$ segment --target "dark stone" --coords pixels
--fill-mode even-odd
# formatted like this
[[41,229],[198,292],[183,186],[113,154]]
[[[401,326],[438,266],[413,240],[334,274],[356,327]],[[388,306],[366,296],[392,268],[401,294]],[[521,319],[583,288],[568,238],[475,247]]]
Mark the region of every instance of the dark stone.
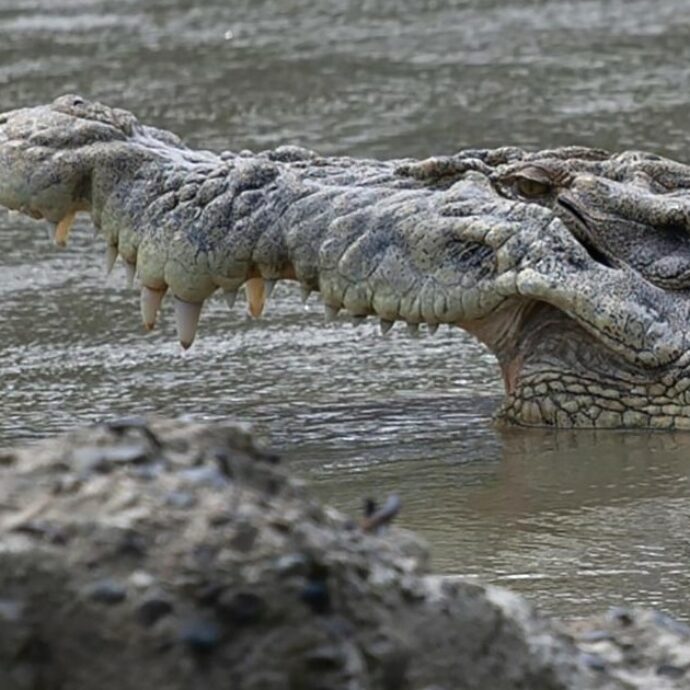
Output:
[[56,545],[63,545],[67,543],[68,539],[68,535],[66,529],[61,526],[54,525],[46,521],[31,521],[18,526],[14,531],[29,535],[43,540]]
[[121,556],[128,556],[138,558],[143,557],[147,552],[146,540],[143,535],[131,530],[126,530],[117,546],[116,555]]
[[240,592],[230,596],[224,594],[219,598],[218,605],[220,612],[224,619],[237,625],[248,625],[256,622],[260,620],[266,611],[266,605],[263,599],[257,595],[251,592]]
[[157,436],[151,429],[145,417],[133,416],[118,419],[107,422],[106,425],[110,430],[119,435],[121,435],[130,430],[138,430],[150,441],[152,445],[158,449],[162,449],[162,444]]
[[229,454],[223,449],[216,449],[213,454],[213,456],[218,468],[222,474],[228,478],[233,478],[234,474]]
[[237,525],[235,534],[230,541],[231,546],[242,553],[248,553],[253,547],[259,532],[256,527],[246,522],[242,522]]
[[150,595],[142,601],[137,609],[137,616],[139,621],[143,626],[148,627],[153,625],[162,618],[172,613],[174,607],[170,600],[161,595]]
[[120,433],[132,429],[145,429],[149,428],[147,418],[140,416],[129,416],[106,421],[105,426],[113,432]]
[[126,599],[127,593],[126,588],[112,579],[106,578],[90,584],[85,589],[86,596],[93,601],[104,604],[112,605],[120,603]]
[[316,672],[323,673],[340,669],[344,664],[344,660],[342,652],[336,646],[323,646],[309,652],[305,657],[304,661],[307,668]]
[[599,672],[604,672],[606,669],[606,663],[603,658],[596,654],[586,653],[582,653],[582,659],[583,663],[590,669]]
[[16,455],[10,451],[0,450],[0,466],[8,466],[13,464],[16,460]]
[[329,612],[331,608],[331,602],[327,582],[322,579],[314,579],[307,582],[300,594],[301,599],[314,613],[321,614],[325,614]]
[[217,583],[206,583],[198,591],[196,598],[199,604],[203,606],[212,606],[217,603],[221,595],[225,590],[225,586]]
[[222,527],[229,524],[233,521],[233,515],[228,511],[214,513],[208,516],[208,523],[210,527]]
[[194,620],[183,625],[180,631],[180,640],[190,651],[200,654],[207,654],[215,650],[221,642],[221,631],[218,625],[211,621],[205,620]]
[[682,678],[685,674],[687,669],[669,664],[661,664],[656,670],[657,675],[675,679]]
[[629,609],[621,607],[614,607],[609,610],[609,617],[624,626],[630,626],[634,621],[634,616],[633,612]]

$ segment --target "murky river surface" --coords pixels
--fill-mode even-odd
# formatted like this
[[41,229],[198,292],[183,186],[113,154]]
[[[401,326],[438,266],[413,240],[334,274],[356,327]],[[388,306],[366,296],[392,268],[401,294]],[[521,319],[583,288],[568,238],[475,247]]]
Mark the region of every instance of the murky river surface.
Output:
[[[329,501],[356,512],[363,498],[399,491],[406,505],[400,522],[423,533],[433,545],[436,570],[511,586],[527,594],[545,610],[576,617],[611,604],[633,603],[660,607],[689,618],[690,435],[497,431],[490,418],[502,392],[493,358],[462,332],[441,331],[433,338],[410,339],[401,327],[383,339],[372,322],[356,330],[345,323],[324,327],[316,298],[305,312],[294,291],[281,284],[264,320],[256,322],[214,300],[205,311],[200,336],[191,352],[180,353],[169,303],[160,329],[146,336],[139,325],[137,293],[124,288],[124,269],[104,280],[101,243],[94,241],[86,218],[79,223],[68,251],[54,249],[43,225],[0,214],[0,445],[116,415],[154,411],[211,418],[237,417],[254,422]],[[682,0],[444,0],[310,1],[304,0],[146,0],[4,0],[0,5],[0,110],[47,101],[64,92],[79,92],[132,110],[144,120],[174,130],[195,145],[213,148],[263,148],[295,142],[329,153],[392,157],[448,153],[465,146],[516,144],[531,147],[576,143],[612,148],[645,148],[688,160],[690,81],[690,6]]]

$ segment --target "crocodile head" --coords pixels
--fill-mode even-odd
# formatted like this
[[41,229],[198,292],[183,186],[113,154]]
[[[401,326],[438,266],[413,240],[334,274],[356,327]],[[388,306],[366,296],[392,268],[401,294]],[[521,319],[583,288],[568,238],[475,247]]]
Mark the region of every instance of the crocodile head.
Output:
[[502,410],[506,419],[526,423],[547,423],[562,426],[688,428],[690,388],[687,328],[690,310],[690,168],[642,151],[612,155],[602,151],[571,148],[515,156],[496,165],[489,175],[497,195],[520,203],[538,206],[550,212],[569,236],[561,248],[554,246],[550,235],[535,238],[530,251],[537,248],[538,259],[528,261],[538,268],[540,285],[520,314],[512,310],[510,337],[500,341],[497,350],[505,372],[508,394]]
[[118,253],[142,282],[141,307],[145,327],[153,327],[164,294],[173,293],[180,341],[187,348],[194,338],[203,301],[220,287],[232,304],[238,287],[245,286],[251,314],[259,315],[276,279],[299,280],[305,292],[320,290],[329,318],[344,307],[358,321],[369,315],[377,315],[385,332],[397,321],[405,321],[413,332],[423,323],[433,332],[442,322],[465,329],[484,342],[499,360],[507,392],[498,419],[527,426],[690,428],[690,353],[687,331],[690,320],[690,168],[643,152],[616,154],[574,147],[529,153],[513,148],[465,151],[454,156],[423,161],[364,161],[325,157],[293,147],[260,153],[224,154],[190,151],[173,134],[140,124],[132,114],[67,95],[48,105],[0,114],[0,204],[55,223],[58,244],[65,241],[75,213],[85,209],[107,238],[109,265]]

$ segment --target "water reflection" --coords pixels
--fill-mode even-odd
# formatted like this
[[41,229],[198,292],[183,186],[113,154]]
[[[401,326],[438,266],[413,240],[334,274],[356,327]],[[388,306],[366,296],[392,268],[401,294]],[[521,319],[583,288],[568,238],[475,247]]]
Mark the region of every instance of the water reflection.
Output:
[[[310,472],[322,496],[348,510],[359,511],[364,496],[395,487],[404,499],[403,524],[425,535],[432,545],[435,565],[442,571],[507,585],[536,599],[543,609],[577,617],[613,604],[633,603],[658,606],[688,617],[690,613],[686,595],[690,582],[687,560],[690,544],[687,534],[689,504],[690,436],[686,434],[638,434],[627,432],[512,432],[453,440],[460,453],[453,455],[441,444],[420,450],[417,456],[391,463],[392,448],[360,447],[361,462],[319,467],[308,459],[295,458],[294,463]],[[465,442],[469,448],[484,448],[484,457],[463,452]]]

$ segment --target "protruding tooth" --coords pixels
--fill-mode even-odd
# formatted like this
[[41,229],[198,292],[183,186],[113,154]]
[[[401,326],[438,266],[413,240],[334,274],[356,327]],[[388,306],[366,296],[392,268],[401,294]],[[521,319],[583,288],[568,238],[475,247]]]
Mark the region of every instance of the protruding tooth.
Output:
[[237,297],[237,290],[224,290],[224,298],[229,308],[232,309],[235,305]]
[[417,323],[413,323],[409,322],[406,325],[409,336],[416,337],[419,335],[419,324]]
[[175,310],[177,330],[178,336],[180,343],[184,349],[188,349],[194,340],[203,303],[198,303],[188,302],[175,297]]
[[324,305],[325,313],[325,322],[332,322],[336,320],[340,308],[334,307],[326,304]]
[[277,281],[274,279],[264,279],[264,300],[267,301],[271,296],[276,285]]
[[265,291],[264,280],[261,278],[251,278],[245,282],[245,288],[248,304],[249,313],[255,318],[260,317],[263,311],[265,303]]
[[133,287],[136,271],[136,265],[125,260],[126,276],[126,282],[128,289]]
[[436,323],[430,323],[428,324],[427,324],[429,335],[434,335],[438,329],[440,324]]
[[382,335],[386,335],[394,325],[394,321],[387,320],[385,319],[381,319],[380,322],[380,328]]
[[364,315],[352,315],[351,319],[354,326],[357,327],[363,323],[366,319],[367,317]]
[[117,247],[113,245],[109,244],[106,246],[105,261],[105,266],[106,276],[110,275],[118,256]]
[[150,288],[144,285],[142,288],[140,300],[142,319],[145,329],[150,331],[154,328],[162,300],[167,288],[160,290]]
[[64,216],[56,226],[54,237],[54,241],[56,245],[62,247],[66,246],[69,233],[73,224],[76,215],[76,211],[70,211]]
[[305,305],[306,304],[312,291],[309,287],[302,285],[300,289],[301,289],[301,295],[302,301]]

